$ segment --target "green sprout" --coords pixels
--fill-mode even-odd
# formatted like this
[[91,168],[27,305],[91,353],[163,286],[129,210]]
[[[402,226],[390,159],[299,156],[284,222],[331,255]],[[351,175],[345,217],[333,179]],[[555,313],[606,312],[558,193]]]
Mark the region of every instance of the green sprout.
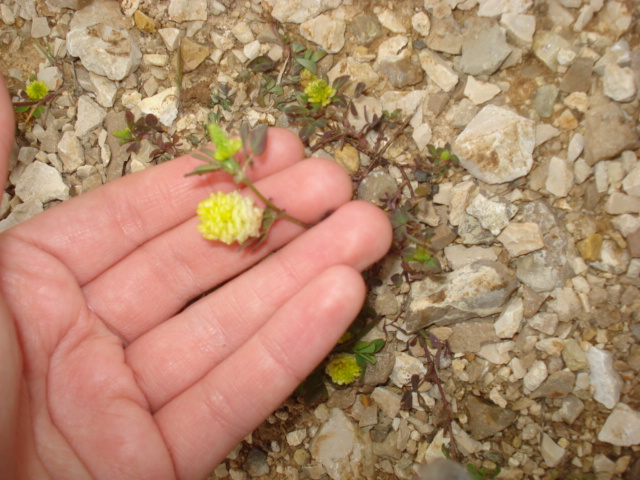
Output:
[[[252,165],[255,155],[260,155],[266,147],[267,133],[267,125],[261,125],[250,131],[244,124],[240,130],[240,138],[230,138],[218,124],[210,123],[206,126],[214,150],[206,147],[194,156],[207,163],[196,168],[186,176],[217,172],[224,172],[232,176],[235,183],[249,188],[265,206],[264,208],[255,207],[252,200],[245,200],[238,194],[215,194],[199,203],[198,212],[201,222],[198,228],[205,238],[212,240],[218,240],[228,244],[236,242],[242,246],[248,238],[257,238],[254,248],[265,241],[271,228],[278,219],[284,219],[307,229],[310,225],[286,214],[284,210],[275,205],[259,191],[246,175],[246,169]],[[236,154],[242,150],[244,162],[236,161]],[[255,228],[257,220],[260,228]],[[259,208],[259,217],[256,221],[258,213]]]

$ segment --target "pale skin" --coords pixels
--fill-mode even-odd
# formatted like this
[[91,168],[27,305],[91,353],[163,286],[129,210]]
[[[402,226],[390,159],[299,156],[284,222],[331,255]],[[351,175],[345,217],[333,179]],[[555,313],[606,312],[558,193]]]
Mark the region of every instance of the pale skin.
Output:
[[[262,192],[290,214],[306,222],[317,222],[329,212],[335,212],[309,230],[280,220],[266,243],[254,252],[205,240],[196,231],[195,205],[213,191],[236,188],[226,175],[183,177],[201,162],[187,155],[111,183],[49,209],[0,235],[0,472],[7,479],[204,479],[228,452],[284,401],[307,374],[326,356],[361,308],[366,290],[360,272],[384,255],[391,242],[391,228],[384,213],[370,204],[351,201],[351,181],[336,163],[320,159],[303,159],[303,147],[292,132],[270,128],[266,150],[248,174]],[[11,105],[0,75],[0,176],[5,179],[14,126]],[[203,292],[223,284],[217,291],[185,308],[188,302]]]

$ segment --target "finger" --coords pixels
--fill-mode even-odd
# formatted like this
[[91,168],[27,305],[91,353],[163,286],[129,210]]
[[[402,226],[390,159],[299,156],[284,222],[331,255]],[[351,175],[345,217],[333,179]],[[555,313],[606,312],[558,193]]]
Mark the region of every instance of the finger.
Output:
[[[220,173],[211,174],[200,177],[183,177],[197,166],[202,165],[202,161],[187,155],[136,174],[130,175],[48,210],[11,231],[48,252],[69,266],[81,285],[89,281],[147,241],[193,217],[197,203],[214,191],[228,191],[237,188],[228,175]],[[256,158],[254,167],[246,173],[254,181],[266,177],[302,159],[303,148],[297,136],[285,129],[269,129],[265,152]]]
[[162,408],[155,416],[174,460],[179,478],[202,478],[245,436],[259,425],[297,386],[329,352],[361,308],[365,293],[364,281],[355,270],[344,266],[336,266],[327,270],[312,281],[272,316],[269,322],[236,352],[194,386]]
[[13,144],[14,139],[13,134],[15,130],[15,122],[13,109],[7,88],[3,77],[0,73],[0,178],[4,186],[5,179],[6,181],[10,154]]
[[[85,296],[93,311],[129,342],[181,310],[188,301],[245,270],[269,253],[285,244],[301,232],[302,228],[285,221],[279,221],[270,232],[266,244],[253,251],[249,248],[240,251],[237,244],[228,245],[203,239],[196,229],[198,219],[192,218],[177,227],[153,239],[90,283],[84,288]],[[292,215],[304,221],[317,221],[328,211],[351,199],[351,182],[340,166],[324,158],[300,162],[257,183],[257,187]]]
[[371,204],[364,202],[351,202],[341,208],[329,218],[254,268],[198,302],[177,316],[157,327],[130,345],[126,351],[126,357],[152,409],[156,410],[194,383],[235,351],[262,326],[267,319],[303,287],[328,268],[337,265],[346,265],[361,271],[383,256],[389,248],[391,237],[390,225],[385,214]]

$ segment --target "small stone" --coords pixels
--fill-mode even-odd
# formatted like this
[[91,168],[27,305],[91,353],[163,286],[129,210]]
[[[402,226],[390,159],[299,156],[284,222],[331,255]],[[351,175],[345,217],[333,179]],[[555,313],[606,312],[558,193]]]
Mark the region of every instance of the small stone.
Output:
[[57,146],[58,154],[64,165],[64,173],[72,173],[85,163],[84,150],[77,136],[71,131],[66,131]]
[[603,241],[601,249],[601,260],[599,261],[590,262],[589,265],[598,270],[620,275],[626,273],[631,258],[628,250],[620,248],[613,240],[607,240],[609,239]]
[[78,100],[78,108],[77,119],[75,125],[75,135],[80,139],[98,127],[101,126],[106,116],[106,111],[87,96],[85,95]]
[[253,447],[249,452],[243,466],[245,470],[250,476],[255,477],[269,474],[268,457],[266,453],[257,447]]
[[449,223],[454,226],[459,226],[466,215],[465,215],[467,206],[472,193],[476,188],[475,184],[470,181],[465,181],[457,184],[451,189],[449,219]]
[[530,47],[532,43],[536,27],[536,17],[533,15],[528,15],[516,13],[504,13],[500,19],[500,23],[507,31],[507,38],[520,46]]
[[479,105],[490,100],[498,94],[501,90],[498,86],[488,82],[481,82],[476,80],[473,76],[469,76],[466,83],[464,93],[475,105]]
[[254,35],[250,27],[244,22],[238,22],[231,30],[233,34],[240,43],[247,44],[253,42],[255,39]]
[[340,408],[332,408],[328,419],[322,426],[313,440],[311,446],[310,451],[314,460],[323,466],[331,478],[360,478],[361,463],[356,460],[361,454],[362,445],[354,425]]
[[622,68],[615,64],[610,64],[605,67],[603,77],[604,93],[613,100],[620,102],[628,102],[634,99],[637,92],[634,73],[629,67]]
[[65,184],[60,173],[53,167],[38,161],[35,161],[26,167],[19,179],[16,186],[15,193],[23,202],[36,201],[45,204],[54,200],[59,200],[63,201],[69,199],[69,189]]
[[614,445],[626,447],[640,444],[640,413],[632,409],[627,405],[623,403],[618,403],[608,417],[598,435],[598,440],[604,442]]
[[371,398],[387,417],[393,419],[398,415],[401,405],[401,396],[384,387],[376,387],[372,393]]
[[532,391],[539,387],[544,381],[548,377],[548,372],[546,364],[540,360],[536,360],[531,366],[526,374],[523,379],[523,385],[528,391]]
[[532,223],[512,223],[507,225],[497,238],[504,246],[512,257],[515,257],[533,252],[544,247],[542,233],[538,224]]
[[621,377],[615,370],[613,366],[613,355],[609,352],[592,346],[586,354],[590,369],[590,382],[594,389],[594,399],[602,404],[609,409],[613,409],[619,400],[623,384]]
[[[33,199],[35,200],[29,200],[14,207],[9,215],[4,219],[0,221],[0,232],[3,232],[10,228],[23,222],[43,211],[43,206],[41,201]],[[3,199],[3,204],[5,203]]]
[[523,303],[522,298],[517,297],[509,301],[509,302],[494,324],[494,326],[497,336],[501,338],[511,338],[519,331],[523,316]]
[[459,55],[462,49],[462,45],[464,38],[460,24],[456,20],[453,15],[448,15],[439,19],[431,25],[430,32],[426,42],[429,49],[434,51],[446,53],[452,55]]
[[466,247],[463,245],[452,245],[444,248],[444,254],[453,271],[480,260],[496,261],[498,258],[498,254],[493,249],[479,246],[473,247]]
[[125,30],[120,30],[101,23],[98,23],[73,29],[66,36],[66,46],[69,54],[80,58],[83,66],[88,70],[97,74],[106,76],[111,80],[118,81],[123,79],[139,67],[142,56],[141,51],[132,36]]
[[417,59],[413,54],[408,45],[408,38],[402,35],[398,35],[382,42],[379,47],[375,65],[376,70],[387,77],[392,85],[396,88],[401,88],[418,83],[422,80],[423,76],[422,71],[417,66]]
[[395,352],[395,365],[389,379],[398,387],[400,388],[407,385],[413,375],[419,375],[421,378],[426,372],[426,368],[419,359],[402,352]]
[[307,432],[306,428],[295,430],[286,434],[286,438],[287,442],[290,446],[295,447],[301,445],[307,437]]
[[291,22],[292,23],[301,23],[315,17],[328,10],[337,8],[342,2],[342,0],[327,0],[323,1],[315,0],[268,0],[264,3],[271,8],[271,15],[277,20],[283,23]]
[[425,12],[418,12],[412,16],[411,21],[413,29],[419,34],[424,37],[426,37],[429,35],[431,24],[429,17]]
[[156,116],[161,123],[167,127],[171,125],[177,116],[178,112],[178,92],[177,87],[171,87],[151,97],[146,98],[139,102],[136,108],[143,114],[152,114]]
[[52,32],[48,24],[46,17],[36,17],[32,19],[31,34],[31,38],[42,38],[47,36]]
[[195,42],[188,38],[184,38],[180,45],[180,50],[182,58],[182,64],[183,72],[190,72],[196,69],[209,55],[210,51],[208,47]]
[[373,15],[365,13],[361,13],[354,18],[350,25],[353,33],[356,39],[357,44],[366,46],[370,45],[373,41],[382,36],[382,31],[381,26],[377,18]]
[[308,20],[300,25],[300,33],[304,38],[317,44],[329,53],[337,53],[342,49],[345,43],[345,37],[346,25],[344,21],[336,19],[329,15],[321,15],[312,19]]
[[491,105],[487,105],[480,111],[457,138],[454,147],[454,151],[458,156],[462,165],[475,177],[489,184],[494,184],[507,182],[525,175],[530,171],[533,165],[532,153],[535,146],[535,123],[504,108]]
[[588,58],[577,58],[571,65],[563,77],[560,86],[560,90],[565,93],[580,92],[586,93],[590,89],[593,67],[593,61]]
[[498,235],[509,224],[509,220],[517,213],[517,207],[509,202],[501,198],[495,199],[487,199],[483,194],[478,194],[473,199],[466,209],[466,212],[478,219],[483,227],[488,230],[494,235]]
[[586,355],[575,339],[566,339],[564,342],[564,348],[562,352],[562,357],[565,364],[568,369],[572,372],[589,369],[589,363]]
[[533,101],[533,107],[541,118],[547,118],[552,116],[554,112],[554,108],[558,95],[558,88],[554,85],[544,85],[537,88]]
[[540,452],[544,460],[548,467],[554,468],[560,464],[564,457],[566,450],[553,441],[545,432],[542,437],[542,441],[540,447]]
[[360,167],[359,153],[356,148],[349,144],[345,144],[342,148],[336,149],[335,154],[335,158],[336,162],[340,165],[346,170],[349,175],[353,175],[357,173]]
[[10,26],[15,24],[15,14],[14,16],[13,11],[9,6],[9,5],[2,3],[4,4],[0,4],[0,17],[1,17],[4,24]]
[[580,399],[573,395],[569,393],[563,400],[562,407],[558,411],[559,419],[570,425],[572,425],[577,419],[584,410],[584,403]]
[[382,26],[386,28],[392,32],[398,34],[402,34],[408,32],[398,17],[394,12],[388,9],[384,9],[383,11],[378,14],[378,19]]
[[562,49],[570,49],[571,47],[568,41],[558,34],[554,32],[542,30],[536,33],[533,38],[532,47],[534,54],[550,69],[554,72],[558,70],[558,59],[557,61],[558,52]]
[[[344,86],[342,91],[351,96],[354,95],[357,84],[361,82],[365,84],[365,91],[375,86],[379,81],[380,77],[373,69],[370,64],[359,62],[350,57],[345,57],[338,61],[334,67],[327,74],[328,78],[331,83],[337,78],[344,75],[348,75],[351,79]],[[375,112],[368,109],[367,112],[371,117]],[[363,99],[361,97],[355,100]]]
[[536,343],[536,349],[548,355],[553,356],[560,356],[561,353],[564,347],[564,343],[560,339],[556,338],[548,338],[540,340]]
[[573,391],[576,381],[576,376],[571,372],[564,370],[553,373],[536,389],[530,394],[530,398],[534,400],[540,398],[563,398]]
[[420,64],[431,80],[445,92],[450,92],[458,82],[459,78],[453,69],[440,57],[436,54],[427,50],[424,50],[419,53]]
[[601,250],[603,239],[602,234],[594,233],[585,239],[578,242],[576,246],[580,254],[584,260],[588,262],[601,260]]
[[598,162],[615,156],[626,150],[632,149],[638,142],[638,137],[631,124],[627,121],[624,113],[618,105],[612,102],[605,101],[591,106],[587,112],[585,122],[585,159],[591,167]]
[[503,365],[508,363],[511,359],[509,352],[513,350],[516,342],[510,341],[502,341],[504,342],[486,344],[481,347],[477,354],[479,356],[496,365]]
[[502,307],[519,284],[514,277],[513,272],[500,263],[482,260],[465,266],[454,272],[412,283],[409,298],[406,325],[407,331],[412,332],[433,324],[444,325],[461,321],[480,316],[484,317],[501,311]]
[[152,33],[156,31],[156,25],[154,20],[143,12],[139,10],[136,10],[133,15],[134,20],[136,27],[142,31],[149,33]]
[[622,187],[627,194],[634,197],[640,197],[640,165],[634,168],[627,174],[622,183]]
[[628,213],[640,213],[640,198],[635,196],[631,196],[618,192],[613,192],[606,201],[605,206],[605,211],[610,214],[617,215]]
[[574,177],[572,164],[570,162],[554,156],[551,159],[549,163],[549,170],[545,188],[552,194],[558,197],[563,197],[567,196],[574,184]]
[[174,22],[181,23],[187,21],[207,21],[207,0],[171,0],[168,9],[169,15]]
[[390,175],[385,172],[379,171],[373,171],[361,183],[357,192],[357,198],[364,200],[369,201],[381,207],[384,203],[383,198],[390,198],[396,193],[397,185],[395,181]]
[[481,28],[467,36],[463,41],[462,46],[462,54],[460,58],[460,67],[461,71],[470,75],[489,75],[497,71],[500,66],[511,52],[511,49],[506,41],[506,35],[504,30],[497,24],[489,28]]
[[178,47],[180,40],[180,30],[176,28],[164,28],[157,30],[161,37],[168,50],[172,52]]
[[467,395],[465,403],[468,411],[469,425],[472,437],[477,440],[483,440],[496,434],[510,426],[515,421],[517,414],[512,411],[487,402],[482,399],[472,395]]
[[548,335],[552,335],[554,334],[558,324],[558,316],[554,313],[546,312],[542,312],[535,315],[528,320],[527,324],[532,328]]

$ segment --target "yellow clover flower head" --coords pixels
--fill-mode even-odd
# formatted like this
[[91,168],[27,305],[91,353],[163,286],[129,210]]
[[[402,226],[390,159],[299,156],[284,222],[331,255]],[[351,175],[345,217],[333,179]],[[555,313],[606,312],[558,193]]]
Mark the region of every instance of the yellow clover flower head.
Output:
[[201,222],[197,228],[204,238],[209,240],[220,241],[229,245],[235,242],[241,244],[251,237],[258,237],[260,233],[264,210],[255,205],[253,198],[240,195],[236,190],[230,193],[217,192],[213,194],[208,198],[200,202],[197,209],[197,214]]
[[49,89],[44,81],[31,81],[26,87],[26,92],[29,98],[35,101],[43,99],[49,93]]
[[336,94],[336,90],[329,85],[326,80],[320,78],[316,78],[309,82],[303,92],[307,95],[309,103],[319,104],[323,107],[329,104],[331,100]]
[[351,383],[358,379],[362,372],[362,367],[359,366],[357,362],[354,354],[346,353],[339,353],[331,357],[331,358],[325,367],[325,371],[329,376],[333,382],[339,385],[346,385]]
[[300,72],[300,84],[303,88],[307,88],[307,87],[313,80],[317,79],[316,75],[315,75],[309,70],[305,68]]
[[209,123],[207,127],[210,138],[215,147],[214,158],[219,161],[223,161],[233,159],[234,155],[239,151],[242,146],[242,140],[238,138],[234,139],[230,139],[223,130],[217,123]]

